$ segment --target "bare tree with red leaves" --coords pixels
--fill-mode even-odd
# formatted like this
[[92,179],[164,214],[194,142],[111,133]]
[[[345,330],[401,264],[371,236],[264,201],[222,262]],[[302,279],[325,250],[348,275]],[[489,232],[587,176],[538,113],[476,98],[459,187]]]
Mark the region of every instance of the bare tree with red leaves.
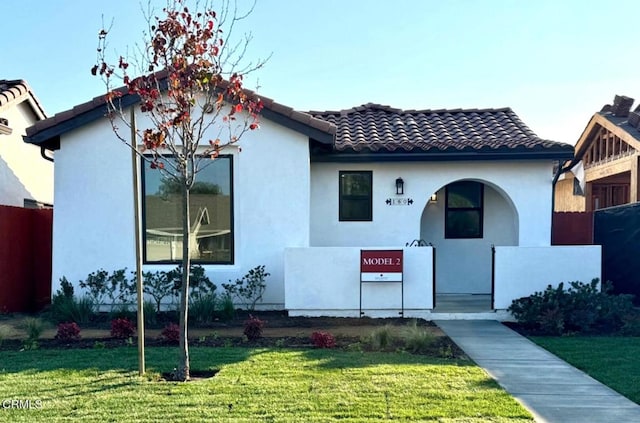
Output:
[[[224,147],[237,142],[244,133],[258,128],[258,115],[262,107],[260,99],[243,88],[243,76],[263,66],[264,62],[250,63],[239,69],[251,36],[245,36],[240,42],[231,45],[227,42],[235,25],[250,14],[254,7],[240,16],[236,4],[223,1],[218,14],[213,10],[209,1],[197,2],[193,11],[187,7],[188,0],[169,0],[160,17],[148,18],[149,30],[141,47],[133,59],[120,56],[114,64],[109,64],[106,58],[108,29],[102,29],[99,34],[97,63],[91,70],[92,74],[102,77],[107,87],[106,101],[109,119],[116,136],[123,142],[133,148],[140,158],[150,162],[150,167],[158,171],[181,187],[182,235],[182,282],[180,300],[180,358],[175,374],[175,379],[185,381],[190,378],[188,335],[189,280],[192,253],[191,224],[189,205],[190,192],[200,171],[216,158]],[[146,128],[137,128],[126,112],[129,106],[138,108],[150,125]],[[140,76],[130,76],[130,63],[137,65]],[[135,140],[130,137],[131,129],[135,130]],[[121,125],[128,129],[123,133],[120,129]]]

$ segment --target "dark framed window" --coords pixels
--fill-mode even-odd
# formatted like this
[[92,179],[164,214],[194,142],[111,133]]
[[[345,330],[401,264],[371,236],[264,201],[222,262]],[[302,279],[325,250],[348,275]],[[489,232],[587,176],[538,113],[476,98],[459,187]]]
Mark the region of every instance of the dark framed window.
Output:
[[[192,262],[200,264],[233,264],[234,257],[233,204],[233,161],[231,155],[223,155],[208,163],[204,163],[196,177],[196,181],[190,192],[190,214],[191,224]],[[181,188],[177,182],[156,169],[151,169],[150,164],[145,161],[142,176],[142,205],[143,217],[142,222],[144,258],[145,263],[179,263],[182,257],[182,231]]]
[[447,185],[446,190],[445,221],[445,238],[483,238],[483,184],[471,181],[462,181]]
[[339,171],[339,221],[372,221],[372,171]]

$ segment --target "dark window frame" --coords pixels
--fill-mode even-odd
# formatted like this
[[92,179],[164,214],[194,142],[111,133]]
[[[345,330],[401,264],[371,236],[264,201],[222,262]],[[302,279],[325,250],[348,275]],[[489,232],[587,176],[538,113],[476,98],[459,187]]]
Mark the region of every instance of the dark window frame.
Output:
[[[460,181],[447,185],[445,188],[445,214],[444,235],[445,239],[482,239],[484,235],[484,184],[474,181]],[[479,206],[475,207],[451,207],[449,204],[449,195],[451,186],[454,186],[458,183],[471,183],[476,184],[479,188]],[[450,213],[454,213],[459,212],[465,213],[470,212],[478,212],[479,222],[478,233],[473,236],[464,235],[455,233],[451,233],[452,228],[449,228],[449,217]]]
[[[368,222],[373,221],[373,171],[367,170],[351,170],[349,171],[339,171],[339,176],[338,180],[339,188],[339,222]],[[343,186],[342,181],[343,175],[349,175],[351,174],[360,174],[367,175],[369,180],[369,191],[368,195],[350,195],[343,193]],[[344,213],[344,202],[356,200],[360,201],[368,199],[368,216],[355,218],[349,218],[343,215]]]
[[[221,154],[215,160],[222,158],[229,160],[229,178],[230,214],[230,261],[210,261],[198,259],[192,259],[192,264],[205,265],[235,265],[235,220],[234,205],[235,201],[234,176],[234,156],[231,154]],[[164,264],[177,265],[181,263],[183,259],[173,260],[148,260],[147,254],[146,218],[145,169],[150,163],[146,160],[141,159],[140,164],[140,186],[141,216],[142,248],[142,256],[143,264],[163,265]],[[168,155],[163,157],[169,158],[173,156]],[[147,159],[153,156],[145,155]]]

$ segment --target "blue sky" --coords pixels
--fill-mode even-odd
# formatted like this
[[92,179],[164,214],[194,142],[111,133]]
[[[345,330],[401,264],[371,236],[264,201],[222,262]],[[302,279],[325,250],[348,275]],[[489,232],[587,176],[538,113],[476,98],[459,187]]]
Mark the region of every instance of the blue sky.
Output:
[[[540,137],[575,144],[592,114],[611,101],[616,93],[640,99],[640,56],[637,49],[637,22],[640,15],[640,0],[597,1],[593,0],[386,0],[260,0],[242,30],[250,30],[254,38],[246,57],[256,59],[272,55],[270,61],[248,81],[248,89],[258,86],[261,94],[299,110],[337,110],[372,102],[408,109],[511,107]],[[0,79],[26,79],[50,116],[104,93],[102,81],[90,75],[103,14],[107,23],[114,19],[109,49],[120,54],[141,41],[145,25],[139,0],[21,0],[2,2],[3,23],[0,27]],[[150,0],[155,4],[163,5],[163,0]]]

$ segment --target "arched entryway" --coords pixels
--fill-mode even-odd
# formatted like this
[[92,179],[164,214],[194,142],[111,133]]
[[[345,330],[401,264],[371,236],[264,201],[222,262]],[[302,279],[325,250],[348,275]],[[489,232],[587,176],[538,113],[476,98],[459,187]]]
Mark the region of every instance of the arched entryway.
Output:
[[436,248],[436,310],[439,298],[449,295],[479,295],[489,299],[492,292],[492,246],[518,245],[518,214],[511,200],[503,190],[488,181],[465,179],[452,182],[441,188],[428,201],[421,216],[421,238]]

